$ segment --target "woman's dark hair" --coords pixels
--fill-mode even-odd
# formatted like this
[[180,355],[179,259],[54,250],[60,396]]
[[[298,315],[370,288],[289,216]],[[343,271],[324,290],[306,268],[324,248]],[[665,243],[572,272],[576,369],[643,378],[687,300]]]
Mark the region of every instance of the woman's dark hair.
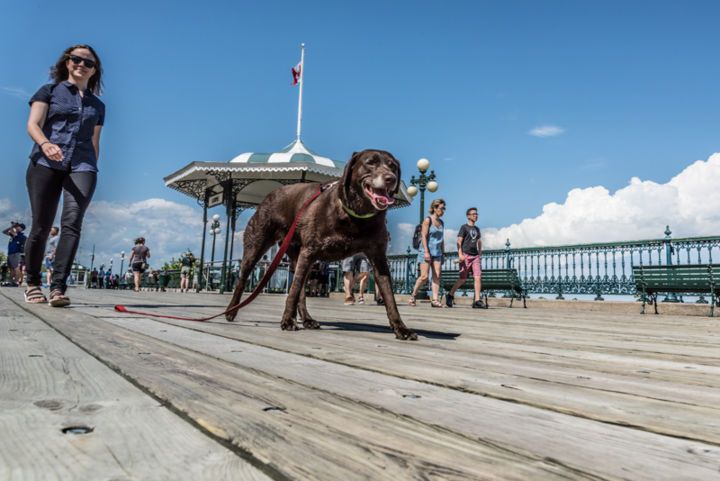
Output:
[[134,243],[137,244],[145,244],[145,238],[143,237],[139,237],[135,239]]
[[88,88],[91,93],[100,96],[103,92],[103,88],[101,79],[102,75],[102,65],[99,57],[92,47],[88,45],[81,44],[68,47],[62,54],[55,65],[51,67],[49,76],[56,84],[64,81],[68,79],[69,75],[66,63],[69,58],[72,51],[79,48],[88,49],[95,58],[96,64],[96,71],[90,78],[88,82]]

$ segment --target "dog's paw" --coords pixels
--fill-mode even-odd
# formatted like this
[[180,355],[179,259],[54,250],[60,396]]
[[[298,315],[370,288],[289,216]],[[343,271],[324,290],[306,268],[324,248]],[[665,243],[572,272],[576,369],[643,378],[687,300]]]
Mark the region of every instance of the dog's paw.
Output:
[[285,331],[297,331],[298,329],[297,323],[295,318],[291,318],[287,320],[283,320],[281,323],[281,329]]
[[405,327],[395,329],[395,334],[397,339],[404,340],[411,340],[416,341],[418,338],[416,333]]
[[303,327],[307,329],[319,329],[320,325],[316,320],[312,319],[306,319],[308,320],[303,320]]
[[233,322],[235,319],[237,315],[237,311],[235,310],[226,314],[225,313],[225,317],[226,321],[231,322]]

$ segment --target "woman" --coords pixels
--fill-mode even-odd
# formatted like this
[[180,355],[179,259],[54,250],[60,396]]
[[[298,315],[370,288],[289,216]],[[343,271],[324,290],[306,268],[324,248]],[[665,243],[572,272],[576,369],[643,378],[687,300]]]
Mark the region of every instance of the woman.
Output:
[[420,268],[420,276],[417,280],[412,293],[409,304],[412,306],[416,305],[416,296],[419,290],[424,287],[428,279],[429,269],[432,268],[432,280],[431,284],[432,292],[431,307],[443,307],[439,300],[439,282],[441,266],[444,260],[444,243],[443,239],[444,231],[444,223],[440,218],[444,213],[446,208],[444,199],[434,199],[428,211],[431,215],[424,219],[422,225],[422,246],[418,256],[418,260]]
[[31,153],[26,178],[33,220],[26,247],[26,258],[28,285],[24,295],[27,303],[39,303],[48,301],[41,289],[41,266],[49,233],[62,195],[63,199],[60,236],[58,241],[50,287],[49,305],[60,308],[71,303],[66,295],[67,281],[79,242],[83,217],[93,195],[96,184],[100,137],[105,115],[105,104],[96,97],[102,93],[102,68],[100,60],[93,48],[87,45],[76,45],[66,49],[50,72],[52,82],[41,87],[29,101],[31,108],[28,123],[28,133],[35,143]]
[[134,279],[135,289],[134,287],[135,292],[139,292],[140,285],[143,273],[147,267],[147,259],[150,258],[150,252],[149,248],[145,246],[145,238],[141,237],[135,239],[135,245],[131,252],[129,262],[132,267]]

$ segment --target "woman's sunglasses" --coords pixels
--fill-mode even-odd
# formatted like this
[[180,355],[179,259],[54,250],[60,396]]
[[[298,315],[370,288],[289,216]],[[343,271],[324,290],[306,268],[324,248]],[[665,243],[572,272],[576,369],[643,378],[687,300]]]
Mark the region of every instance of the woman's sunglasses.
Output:
[[76,65],[81,63],[82,62],[88,68],[93,68],[96,66],[96,62],[90,59],[88,59],[73,55],[72,55],[68,58]]

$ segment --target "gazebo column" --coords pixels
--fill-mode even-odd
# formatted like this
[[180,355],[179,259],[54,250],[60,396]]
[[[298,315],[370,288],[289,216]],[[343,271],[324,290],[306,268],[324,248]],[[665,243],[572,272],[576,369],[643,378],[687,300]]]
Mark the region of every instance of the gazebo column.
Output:
[[227,220],[223,262],[221,275],[220,290],[220,294],[224,294],[227,276],[227,270],[228,248],[230,240],[231,224],[234,221],[233,208],[234,201],[232,193],[233,192],[232,185],[232,178],[224,183],[224,192],[223,194],[225,202]]
[[198,276],[198,282],[196,292],[200,291],[203,284],[204,252],[205,254],[205,242],[207,230],[207,212],[210,193],[209,189],[205,189],[203,205],[203,228],[201,250],[200,262],[200,266]]

